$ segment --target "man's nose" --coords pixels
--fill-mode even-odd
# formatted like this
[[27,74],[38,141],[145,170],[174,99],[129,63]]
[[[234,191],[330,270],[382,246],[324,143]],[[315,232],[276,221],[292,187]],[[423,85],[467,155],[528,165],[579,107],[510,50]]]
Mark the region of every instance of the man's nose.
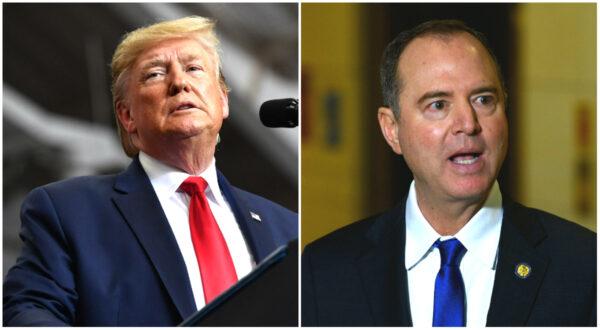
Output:
[[478,114],[470,103],[471,102],[465,102],[455,109],[454,113],[453,124],[453,133],[458,134],[475,135],[481,132],[481,128],[480,124],[478,120]]
[[183,91],[189,92],[191,87],[183,70],[179,69],[173,69],[170,73],[169,95],[172,96],[177,94]]

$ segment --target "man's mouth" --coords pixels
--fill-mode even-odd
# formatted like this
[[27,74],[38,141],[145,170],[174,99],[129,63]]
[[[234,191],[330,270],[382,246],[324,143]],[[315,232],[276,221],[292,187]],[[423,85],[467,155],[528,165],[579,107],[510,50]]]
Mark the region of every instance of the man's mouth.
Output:
[[461,153],[450,157],[450,159],[453,163],[461,165],[467,165],[474,164],[479,158],[481,154],[482,153]]
[[196,108],[196,106],[194,104],[190,103],[183,103],[179,105],[178,105],[175,110],[177,111],[180,110],[186,110],[192,108]]

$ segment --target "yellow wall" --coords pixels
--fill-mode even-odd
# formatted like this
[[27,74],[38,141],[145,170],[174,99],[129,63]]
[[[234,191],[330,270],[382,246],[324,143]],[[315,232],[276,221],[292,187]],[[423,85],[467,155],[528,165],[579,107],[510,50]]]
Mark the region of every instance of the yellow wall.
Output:
[[[362,216],[361,187],[363,187],[362,165],[364,160],[361,151],[365,138],[361,128],[360,111],[372,111],[374,116],[377,109],[362,109],[361,104],[364,97],[361,85],[361,71],[360,58],[357,54],[365,51],[361,46],[361,32],[358,22],[360,18],[360,4],[302,4],[302,60],[303,90],[302,111],[308,110],[308,121],[301,124],[309,126],[309,136],[303,136],[301,153],[302,193],[301,201],[302,241],[305,244],[325,234]],[[339,97],[339,125],[340,129],[339,144],[335,145],[328,144],[327,133],[326,97],[328,93],[336,93]]]
[[[596,218],[596,24],[596,4],[523,4],[518,7],[516,18],[519,55],[519,68],[517,77],[519,88],[518,106],[512,110],[517,112],[519,142],[512,146],[518,149],[518,164],[522,182],[517,182],[519,194],[518,200],[532,207],[536,207],[580,223],[595,230]],[[591,142],[586,147],[577,143],[577,110],[582,107],[587,108]],[[584,161],[590,166],[590,177],[584,182],[577,179],[577,162]],[[581,198],[586,198],[591,210],[586,213],[578,210],[577,205]]]

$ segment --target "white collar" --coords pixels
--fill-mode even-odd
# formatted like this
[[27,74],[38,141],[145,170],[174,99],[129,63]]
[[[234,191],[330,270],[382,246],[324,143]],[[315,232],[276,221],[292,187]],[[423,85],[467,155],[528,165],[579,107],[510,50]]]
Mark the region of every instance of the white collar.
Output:
[[[191,175],[178,169],[170,166],[140,151],[139,158],[141,164],[148,176],[154,188],[158,193],[170,196],[174,194],[182,183],[186,179]],[[206,192],[207,198],[211,199],[218,204],[222,206],[226,204],[219,187],[216,169],[216,162],[214,156],[209,166],[201,173],[197,175],[206,180],[208,184],[208,188]]]
[[[454,237],[458,239],[469,252],[481,262],[491,269],[495,269],[497,251],[500,235],[503,214],[501,193],[497,182],[495,182],[484,205]],[[431,252],[433,243],[439,238],[445,239],[450,237],[443,237],[436,232],[425,218],[417,204],[415,181],[412,181],[407,199],[405,216],[406,222],[406,238],[405,261],[406,268],[410,269],[415,266]]]

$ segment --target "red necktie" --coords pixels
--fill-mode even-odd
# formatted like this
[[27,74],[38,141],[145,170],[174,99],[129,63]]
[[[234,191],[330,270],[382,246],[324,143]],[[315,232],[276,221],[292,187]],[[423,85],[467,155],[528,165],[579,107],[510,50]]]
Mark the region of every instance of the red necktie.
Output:
[[207,183],[202,177],[190,177],[181,184],[180,189],[184,191],[191,196],[189,211],[189,221],[192,240],[201,275],[205,300],[207,304],[237,281],[237,277],[233,263],[226,243],[211,211],[206,197],[204,193],[207,187]]

